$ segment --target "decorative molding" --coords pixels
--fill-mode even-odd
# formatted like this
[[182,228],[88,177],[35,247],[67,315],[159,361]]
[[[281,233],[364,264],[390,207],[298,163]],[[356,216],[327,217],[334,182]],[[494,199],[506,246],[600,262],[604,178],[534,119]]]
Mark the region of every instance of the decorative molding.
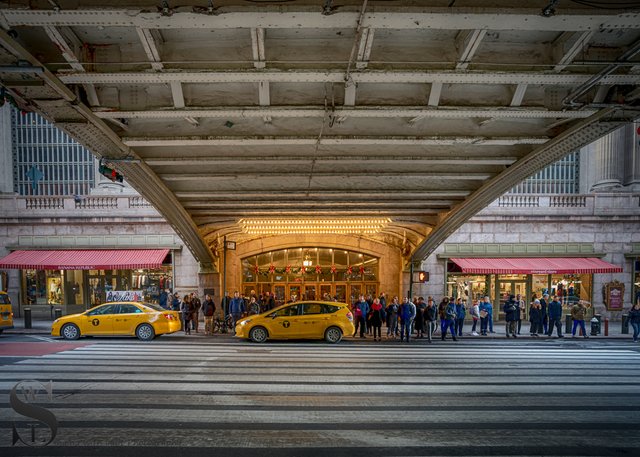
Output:
[[8,249],[49,249],[53,248],[66,249],[102,249],[125,248],[166,248],[174,250],[181,250],[183,246],[175,235],[125,235],[120,234],[116,235],[24,235],[18,237],[18,244]]
[[640,257],[640,243],[632,243],[631,246],[631,252],[625,253],[625,257],[629,258],[630,257]]
[[582,257],[586,256],[593,257],[604,257],[604,253],[595,253],[593,243],[478,243],[448,243],[444,245],[444,252],[436,256],[440,259],[460,256],[469,257]]

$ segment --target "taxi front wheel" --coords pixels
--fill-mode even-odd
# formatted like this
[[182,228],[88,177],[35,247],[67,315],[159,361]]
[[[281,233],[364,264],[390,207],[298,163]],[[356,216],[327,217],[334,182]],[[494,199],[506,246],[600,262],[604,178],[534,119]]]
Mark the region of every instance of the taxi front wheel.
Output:
[[342,331],[337,327],[329,327],[325,332],[325,341],[329,343],[334,344],[340,342],[342,338]]
[[154,339],[155,335],[155,333],[153,327],[149,324],[141,324],[136,330],[136,336],[142,341],[149,341]]
[[262,343],[266,341],[268,337],[268,333],[266,329],[262,327],[255,327],[249,332],[249,337],[253,342],[258,343]]
[[68,323],[70,324],[65,324],[61,329],[61,335],[64,339],[71,340],[76,340],[78,339],[80,335],[80,331],[78,327],[74,324]]

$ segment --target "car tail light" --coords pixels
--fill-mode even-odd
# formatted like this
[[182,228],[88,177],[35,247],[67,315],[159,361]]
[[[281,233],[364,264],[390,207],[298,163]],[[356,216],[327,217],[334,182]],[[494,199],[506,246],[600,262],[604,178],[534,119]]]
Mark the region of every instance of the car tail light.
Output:
[[175,316],[173,314],[167,313],[162,315],[164,316],[164,317],[169,320],[174,320],[175,318]]
[[348,319],[352,322],[353,322],[353,316],[352,312],[348,311],[347,315],[346,315]]

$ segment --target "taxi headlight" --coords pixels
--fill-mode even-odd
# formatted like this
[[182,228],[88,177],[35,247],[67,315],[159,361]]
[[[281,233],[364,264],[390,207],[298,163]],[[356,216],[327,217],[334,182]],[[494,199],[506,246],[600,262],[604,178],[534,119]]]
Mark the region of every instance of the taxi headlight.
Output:
[[239,324],[242,326],[246,325],[251,322],[251,319],[248,319],[243,321]]

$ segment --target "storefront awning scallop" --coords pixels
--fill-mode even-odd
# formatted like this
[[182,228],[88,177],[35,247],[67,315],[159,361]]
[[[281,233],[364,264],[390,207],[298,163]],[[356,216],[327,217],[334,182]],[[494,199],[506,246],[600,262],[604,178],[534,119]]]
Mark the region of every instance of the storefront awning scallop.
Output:
[[619,273],[623,271],[621,267],[609,263],[597,258],[570,258],[450,258],[450,260],[460,267],[463,273],[480,274],[570,274],[593,273]]
[[0,268],[11,269],[69,270],[99,270],[122,269],[157,268],[161,266],[169,251],[168,249],[124,249],[120,250],[17,250],[0,260]]

